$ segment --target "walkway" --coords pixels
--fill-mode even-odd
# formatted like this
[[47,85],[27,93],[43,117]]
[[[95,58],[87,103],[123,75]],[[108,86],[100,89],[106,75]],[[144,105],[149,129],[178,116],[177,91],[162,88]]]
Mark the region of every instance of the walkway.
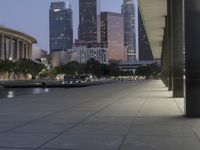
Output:
[[12,99],[0,101],[0,150],[90,150],[200,150],[200,119],[187,119],[182,116],[183,99],[174,99],[170,98],[170,94],[160,81],[155,81],[146,81],[118,83],[90,87],[73,89],[58,89],[46,94],[27,96],[23,96]]

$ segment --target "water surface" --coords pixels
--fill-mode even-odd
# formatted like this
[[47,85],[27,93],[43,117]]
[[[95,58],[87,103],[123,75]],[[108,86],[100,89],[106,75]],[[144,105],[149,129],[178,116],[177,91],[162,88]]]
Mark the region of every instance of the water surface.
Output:
[[6,88],[0,87],[0,99],[7,98],[12,98],[17,96],[28,95],[37,94],[46,93],[50,91],[50,89],[48,88]]

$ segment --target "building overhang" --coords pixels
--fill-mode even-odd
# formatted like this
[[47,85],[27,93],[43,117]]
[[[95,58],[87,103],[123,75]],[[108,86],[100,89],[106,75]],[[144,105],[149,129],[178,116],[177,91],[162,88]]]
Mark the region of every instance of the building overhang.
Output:
[[138,0],[139,7],[145,28],[152,52],[153,52],[154,59],[160,59],[161,57],[162,46],[164,33],[165,23],[165,16],[167,16],[167,0]]

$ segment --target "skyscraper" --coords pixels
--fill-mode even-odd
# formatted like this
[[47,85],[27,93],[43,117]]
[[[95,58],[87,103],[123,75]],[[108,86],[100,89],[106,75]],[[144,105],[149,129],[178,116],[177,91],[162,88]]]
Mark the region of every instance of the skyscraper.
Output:
[[101,41],[104,47],[107,48],[108,52],[108,60],[119,60],[124,61],[125,59],[124,40],[124,31],[123,18],[122,14],[109,12],[101,12]]
[[68,1],[64,1],[62,2],[53,2],[51,3],[51,7],[49,11],[50,29],[50,50],[51,52],[58,51],[66,50],[72,48],[73,42],[73,36],[72,17],[72,12],[71,5]]
[[89,42],[97,42],[98,32],[99,31],[98,26],[98,16],[100,12],[100,1],[98,0],[79,0],[79,23],[78,36],[79,40],[83,40]]
[[137,59],[136,41],[136,16],[135,7],[133,1],[134,0],[123,0],[122,11],[122,12],[124,19],[124,45],[126,49],[127,53],[127,60],[130,61],[136,61]]

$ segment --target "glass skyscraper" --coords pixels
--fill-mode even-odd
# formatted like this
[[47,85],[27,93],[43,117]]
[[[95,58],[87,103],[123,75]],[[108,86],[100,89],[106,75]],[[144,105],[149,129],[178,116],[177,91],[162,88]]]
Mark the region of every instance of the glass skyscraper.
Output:
[[79,0],[79,25],[78,34],[79,40],[83,40],[89,42],[97,42],[97,38],[100,33],[98,32],[100,27],[98,24],[99,20],[98,22],[99,17],[98,16],[100,12],[100,1],[98,0]]
[[123,0],[122,11],[122,12],[124,19],[124,45],[126,49],[127,53],[127,61],[135,61],[137,60],[137,56],[136,51],[137,53],[136,40],[136,15],[135,7],[133,1],[134,0]]
[[61,2],[53,2],[51,3],[51,7],[49,11],[50,30],[50,51],[52,52],[56,51],[60,51],[64,50],[71,49],[73,45],[73,35],[72,16],[72,12],[71,5],[68,1],[65,1]]

